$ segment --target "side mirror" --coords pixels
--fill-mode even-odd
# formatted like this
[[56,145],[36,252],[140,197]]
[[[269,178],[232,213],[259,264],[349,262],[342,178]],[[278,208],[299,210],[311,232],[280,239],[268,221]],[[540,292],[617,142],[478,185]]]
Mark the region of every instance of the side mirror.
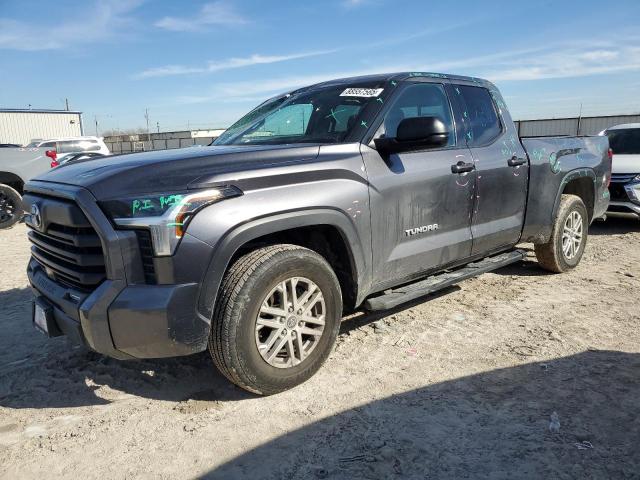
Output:
[[443,122],[438,117],[414,117],[403,119],[399,124],[397,130],[397,136],[394,138],[379,138],[374,140],[377,149],[382,153],[388,154],[430,148],[436,148],[448,144],[449,134]]

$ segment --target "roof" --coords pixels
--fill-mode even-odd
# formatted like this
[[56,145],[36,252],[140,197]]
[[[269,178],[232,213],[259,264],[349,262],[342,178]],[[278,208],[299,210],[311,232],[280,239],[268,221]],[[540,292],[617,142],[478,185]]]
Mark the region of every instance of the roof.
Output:
[[36,142],[40,143],[56,141],[56,142],[61,141],[76,141],[89,140],[100,141],[103,137],[89,136],[74,136],[72,137],[57,137],[42,139],[38,138],[32,139],[31,143],[32,142]]
[[640,129],[640,123],[628,123],[626,124],[621,124],[609,127],[606,129],[607,131],[611,130],[626,129]]
[[340,78],[322,82],[302,88],[296,91],[301,91],[313,88],[342,84],[352,82],[401,81],[413,79],[422,77],[423,78],[447,79],[457,81],[466,81],[486,85],[492,85],[488,81],[480,78],[457,75],[432,72],[398,72],[394,73],[375,74],[363,76]]
[[58,110],[56,109],[28,109],[6,108],[0,108],[0,113],[39,113],[62,114],[82,114],[82,112],[80,111]]

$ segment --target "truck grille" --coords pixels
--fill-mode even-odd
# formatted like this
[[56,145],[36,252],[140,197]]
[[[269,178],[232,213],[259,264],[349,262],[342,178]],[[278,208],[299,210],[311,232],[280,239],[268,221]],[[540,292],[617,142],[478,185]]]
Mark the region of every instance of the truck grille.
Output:
[[94,290],[106,277],[105,259],[99,237],[78,206],[72,203],[55,200],[43,200],[37,203],[41,205],[41,227],[37,228],[31,221],[27,221],[29,239],[32,244],[31,249],[32,257],[39,263],[50,278],[66,285],[83,290]]

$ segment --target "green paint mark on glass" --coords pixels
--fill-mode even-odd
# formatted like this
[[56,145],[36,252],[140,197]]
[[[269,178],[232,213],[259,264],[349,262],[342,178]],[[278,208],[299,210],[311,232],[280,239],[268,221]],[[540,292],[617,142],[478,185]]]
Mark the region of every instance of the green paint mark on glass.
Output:
[[382,98],[379,97],[375,100],[378,102],[382,104],[384,103]]
[[395,81],[391,81],[391,85],[395,87],[396,85],[397,87],[397,83]]
[[335,111],[333,110],[335,109],[331,108],[331,112],[329,115],[325,116],[326,119],[331,118],[333,118],[338,126],[342,122],[338,119],[337,115],[348,110],[344,109]]
[[366,128],[368,128],[367,122],[365,121],[361,121],[361,124],[360,125]]

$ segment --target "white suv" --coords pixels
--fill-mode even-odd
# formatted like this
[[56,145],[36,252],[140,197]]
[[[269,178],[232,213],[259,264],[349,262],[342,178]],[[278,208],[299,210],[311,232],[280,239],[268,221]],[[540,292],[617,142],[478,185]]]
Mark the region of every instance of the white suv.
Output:
[[640,214],[640,123],[632,123],[613,126],[601,133],[608,137],[610,146],[613,152],[612,165],[612,177],[609,189],[611,198],[609,212],[619,212]]
[[25,148],[43,148],[55,150],[57,154],[57,159],[59,163],[64,157],[71,154],[89,152],[102,155],[110,155],[110,151],[104,142],[102,138],[91,136],[83,136],[81,137],[71,137],[50,139],[44,140],[40,139],[31,141]]

